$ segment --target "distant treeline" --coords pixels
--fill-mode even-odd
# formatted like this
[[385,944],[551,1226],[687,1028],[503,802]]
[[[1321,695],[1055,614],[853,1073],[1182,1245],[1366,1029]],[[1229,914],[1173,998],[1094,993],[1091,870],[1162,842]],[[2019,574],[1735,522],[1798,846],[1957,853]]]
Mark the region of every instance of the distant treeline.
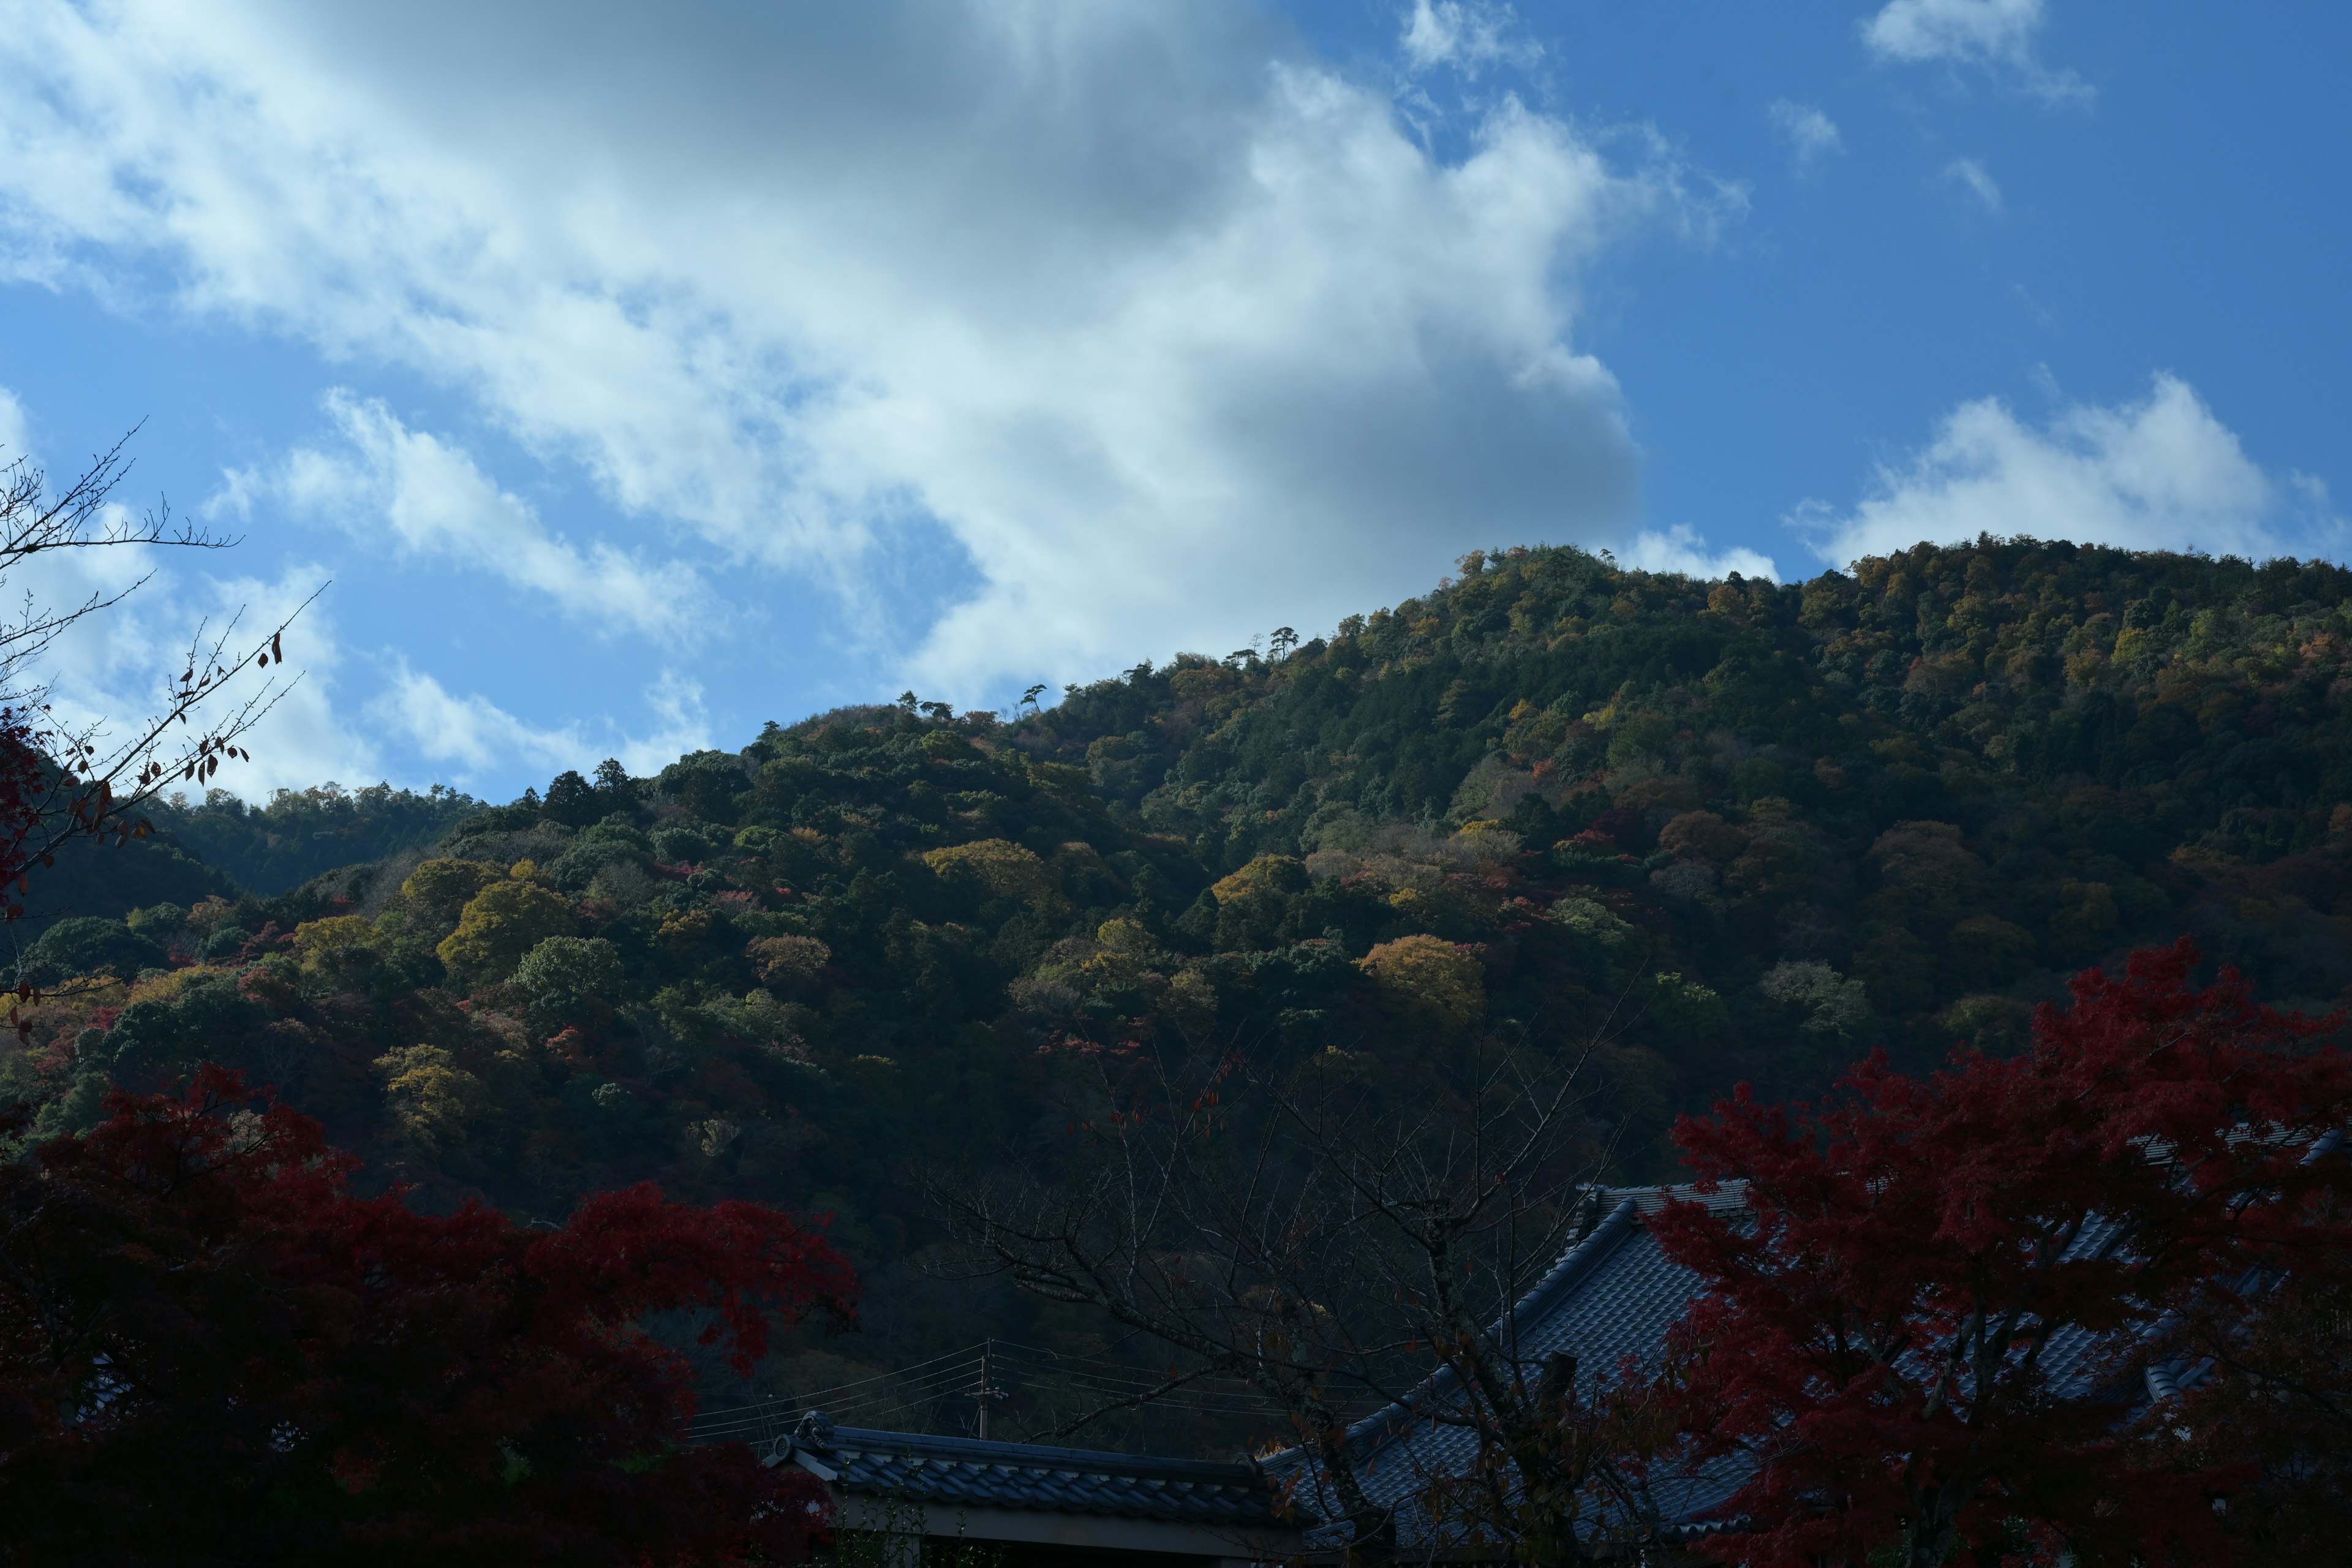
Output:
[[312,788],[274,790],[268,803],[256,807],[225,788],[210,788],[199,805],[174,795],[166,808],[154,814],[155,826],[193,856],[257,894],[278,894],[338,868],[377,859],[436,841],[459,818],[484,805],[467,795],[436,784],[424,793],[381,784],[351,791],[331,782]]

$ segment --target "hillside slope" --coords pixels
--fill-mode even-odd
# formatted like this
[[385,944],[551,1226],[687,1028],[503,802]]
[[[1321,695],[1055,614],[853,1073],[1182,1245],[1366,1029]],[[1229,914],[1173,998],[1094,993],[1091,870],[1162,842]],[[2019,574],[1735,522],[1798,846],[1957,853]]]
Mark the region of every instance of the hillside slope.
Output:
[[1344,854],[1400,819],[1441,828],[1494,820],[1569,881],[1621,889],[1718,992],[1736,996],[1782,959],[1822,961],[1862,978],[1882,1025],[1920,1048],[1937,1048],[1949,1025],[1927,1022],[1971,995],[2047,994],[2057,976],[2128,943],[2187,931],[2282,998],[2331,1002],[2352,978],[2333,892],[2352,824],[2352,733],[2346,727],[2347,572],[2332,565],[2235,562],[1990,540],[1971,548],[1922,548],[1800,584],[1706,584],[1626,572],[1569,550],[1470,557],[1462,581],[1305,645],[1278,664],[1190,661],[1081,690],[1030,726],[1057,760],[1084,761],[1108,795],[1223,868],[1263,851]]
[[436,846],[321,876],[286,894],[163,904],[45,936],[35,961],[83,983],[24,1014],[27,1042],[0,1059],[0,1095],[40,1101],[44,1126],[85,1122],[107,1082],[156,1080],[209,1056],[263,1077],[429,1204],[478,1195],[527,1216],[561,1215],[583,1193],[648,1177],[691,1199],[742,1194],[828,1212],[869,1282],[867,1333],[775,1370],[803,1388],[1000,1333],[1086,1345],[1095,1327],[925,1272],[938,1236],[921,1177],[1066,1150],[1070,1096],[1092,1059],[1186,1038],[1343,1051],[1377,1065],[1481,1028],[1566,1046],[1607,1030],[1608,1116],[1625,1127],[1622,1177],[1666,1176],[1665,1125],[1746,1078],[1775,1094],[1811,1091],[1874,1045],[1921,1067],[1964,1037],[2002,1050],[2074,968],[2187,931],[2277,1000],[2325,1008],[2352,984],[2352,733],[2347,709],[2352,574],[2332,568],[1990,542],[1868,561],[1799,585],[1658,577],[1568,549],[1467,557],[1460,581],[1313,640],[1134,669],[1013,722],[928,704],[837,710],[632,782],[615,767],[458,820]]
[[330,783],[302,790],[278,790],[264,805],[250,806],[226,789],[213,788],[196,804],[175,795],[152,814],[156,827],[192,856],[232,879],[238,887],[267,895],[281,893],[332,869],[381,858],[438,840],[457,819],[481,808],[484,803],[436,784],[423,794],[382,784],[349,790]]

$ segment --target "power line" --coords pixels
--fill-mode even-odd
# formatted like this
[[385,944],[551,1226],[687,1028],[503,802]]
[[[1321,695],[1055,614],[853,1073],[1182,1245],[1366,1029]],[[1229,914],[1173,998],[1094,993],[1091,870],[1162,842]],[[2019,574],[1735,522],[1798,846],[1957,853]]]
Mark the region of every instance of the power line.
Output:
[[878,1383],[897,1382],[944,1362],[976,1362],[980,1354],[977,1348],[971,1351],[951,1352],[894,1371],[885,1372],[825,1388],[703,1412],[702,1418],[712,1419],[738,1413],[766,1409],[786,1402],[808,1406]]
[[[905,1420],[930,1426],[948,1406],[971,1402],[971,1427],[986,1437],[994,1408],[1026,1412],[1014,1424],[1034,1429],[1053,1407],[1091,1403],[1103,1407],[1095,1415],[1141,1418],[1156,1413],[1213,1419],[1267,1418],[1277,1414],[1272,1400],[1242,1379],[1211,1372],[1191,1378],[1103,1355],[1054,1350],[991,1338],[979,1344],[839,1384],[704,1413],[692,1425],[693,1435],[702,1440],[769,1436],[783,1430],[805,1412],[819,1411],[842,1425]],[[1344,1396],[1337,1401],[1343,1408],[1360,1401]]]

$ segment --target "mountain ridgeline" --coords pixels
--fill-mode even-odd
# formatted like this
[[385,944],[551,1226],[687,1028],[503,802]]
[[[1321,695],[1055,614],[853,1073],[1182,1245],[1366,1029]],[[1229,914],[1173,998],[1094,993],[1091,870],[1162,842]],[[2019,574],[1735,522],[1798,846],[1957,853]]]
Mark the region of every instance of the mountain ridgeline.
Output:
[[[1811,1093],[1872,1047],[1924,1068],[1962,1039],[2006,1052],[2074,969],[2186,933],[2276,1002],[2325,1012],[2352,989],[2352,572],[1989,539],[1900,553],[1794,584],[1640,574],[1570,548],[1475,554],[1436,592],[1265,651],[1142,665],[1013,720],[919,703],[838,710],[633,780],[613,765],[497,808],[443,795],[194,808],[159,825],[188,891],[55,922],[24,957],[53,994],[19,1013],[25,1039],[0,1060],[0,1098],[35,1101],[44,1128],[87,1125],[109,1083],[153,1083],[211,1058],[264,1079],[426,1204],[479,1196],[516,1215],[561,1215],[584,1193],[651,1178],[688,1200],[739,1194],[825,1212],[868,1283],[865,1338],[806,1350],[772,1375],[800,1388],[911,1362],[990,1331],[1021,1337],[1060,1310],[927,1273],[940,1235],[921,1177],[1052,1150],[1090,1057],[1219,1037],[1386,1060],[1480,1029],[1565,1047],[1600,1037],[1623,1180],[1670,1176],[1667,1124],[1748,1079],[1769,1096]],[[1059,1344],[1097,1331],[1056,1318]]]

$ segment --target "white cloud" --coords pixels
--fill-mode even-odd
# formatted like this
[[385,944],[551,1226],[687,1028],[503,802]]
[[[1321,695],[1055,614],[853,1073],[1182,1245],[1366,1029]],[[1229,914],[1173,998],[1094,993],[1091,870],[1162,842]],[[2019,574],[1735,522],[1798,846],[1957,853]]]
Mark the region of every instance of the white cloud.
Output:
[[[201,637],[205,646],[235,619],[232,649],[250,647],[318,590],[326,574],[316,563],[290,563],[273,579],[216,578],[188,568],[202,559],[149,547],[63,552],[36,558],[10,573],[8,590],[53,606],[81,603],[94,592],[121,593],[152,570],[154,575],[124,600],[74,625],[50,647],[42,668],[57,716],[67,729],[98,728],[102,748],[127,742],[168,706],[167,687],[185,668],[192,644]],[[194,716],[196,726],[218,721],[237,705],[274,685],[275,701],[241,742],[253,761],[231,760],[209,783],[251,800],[265,800],[274,789],[308,787],[331,778],[356,785],[381,778],[387,761],[372,736],[348,722],[337,698],[350,661],[327,601],[311,604],[283,635],[287,666],[268,675],[247,670]],[[175,726],[160,756],[166,761],[182,732]]]
[[1793,159],[1800,171],[1806,168],[1822,157],[1844,152],[1842,136],[1835,123],[1820,109],[1783,99],[1769,104],[1767,113],[1771,124],[1790,147]]
[[[329,604],[324,599],[307,609],[282,638],[292,677],[276,705],[260,720],[244,744],[254,760],[227,766],[211,781],[251,801],[264,801],[277,789],[302,789],[333,779],[353,787],[387,780],[398,773],[401,760],[386,756],[378,740],[354,722],[344,698],[353,658],[341,640]],[[274,582],[242,581],[210,585],[223,612],[244,606],[247,626],[257,630],[276,625],[321,583],[324,574],[313,564],[290,566]]]
[[[195,569],[215,556],[178,547],[129,545],[43,552],[14,563],[5,585],[12,608],[29,603],[45,616],[114,600],[70,622],[17,674],[19,691],[38,689],[61,732],[91,735],[103,755],[129,743],[171,707],[170,689],[197,646],[207,647],[226,629],[233,651],[248,649],[313,595],[326,576],[315,563],[289,563],[273,582],[249,577],[217,578]],[[240,746],[255,752],[252,762],[231,758],[211,783],[258,801],[277,788],[303,787],[327,778],[372,776],[379,758],[373,745],[340,722],[331,696],[343,658],[328,610],[314,603],[283,639],[298,667],[269,676],[249,671],[190,714],[195,727],[218,722],[252,697],[271,703]],[[0,387],[0,469],[18,460],[38,466],[23,405],[11,390]],[[175,726],[154,756],[168,761],[184,731]]]
[[0,386],[0,471],[22,460],[29,461],[32,458],[28,423],[21,403],[12,390]]
[[2004,210],[2003,196],[2000,187],[1980,162],[1964,157],[1952,160],[1942,172],[1941,177],[1947,182],[1966,192],[1988,212],[1997,215]]
[[247,510],[256,500],[273,500],[297,515],[334,524],[372,543],[388,539],[401,553],[460,562],[552,598],[566,613],[601,630],[628,629],[676,643],[715,630],[719,617],[705,586],[691,567],[656,561],[599,542],[583,552],[548,531],[532,505],[498,486],[465,450],[432,435],[410,430],[383,404],[336,388],[325,405],[346,444],[340,451],[299,447],[268,468],[231,472],[218,505]]
[[633,773],[650,776],[686,752],[711,746],[699,686],[667,670],[642,694],[656,721],[650,732],[637,738],[598,737],[578,723],[543,729],[519,718],[479,693],[454,694],[431,675],[414,669],[401,658],[384,691],[367,705],[368,719],[388,733],[397,735],[429,760],[449,765],[458,784],[510,773],[519,767],[548,776],[568,768],[587,772],[600,757],[615,754]]
[[[232,759],[204,786],[184,786],[190,795],[220,787],[258,804],[277,789],[307,787],[332,779],[354,786],[389,777],[421,787],[429,777],[411,775],[414,758],[443,767],[429,779],[468,787],[509,776],[519,767],[548,774],[616,753],[635,773],[655,773],[682,752],[712,744],[699,685],[667,669],[641,694],[648,722],[642,736],[626,735],[607,721],[544,730],[515,717],[478,693],[455,694],[395,654],[383,691],[363,704],[352,704],[349,688],[378,675],[376,657],[354,653],[339,636],[331,593],[310,603],[282,636],[286,664],[275,679],[249,671],[194,716],[200,726],[271,684],[278,694],[242,742],[252,761]],[[127,594],[119,603],[67,627],[32,673],[68,731],[95,726],[102,742],[124,741],[167,705],[167,688],[186,664],[193,639],[211,639],[235,620],[232,648],[250,647],[314,595],[329,575],[318,563],[289,563],[274,579],[212,576],[199,568],[221,556],[150,546],[46,553],[16,565],[6,581],[7,592],[53,608]],[[310,468],[318,455],[298,453],[266,481],[297,494],[320,484]],[[6,457],[38,458],[20,445],[24,412],[5,389],[0,389],[0,439],[8,438]],[[388,527],[429,547],[437,536],[394,507]],[[399,430],[394,421],[386,441],[431,442]],[[349,410],[380,422],[390,416],[354,405]]]
[[1879,468],[1869,495],[1848,514],[1811,501],[1789,519],[1832,563],[1906,549],[1919,542],[1956,542],[1985,533],[2068,540],[2137,549],[2198,550],[2261,558],[2286,552],[2341,552],[2343,522],[2328,512],[2325,492],[2302,475],[2280,485],[2245,455],[2238,439],[2179,378],[2159,374],[2146,400],[2114,407],[2077,405],[2063,409],[2043,430],[2030,428],[1997,398],[1966,403],[1944,420],[1927,447],[1905,460]]
[[1734,572],[1745,577],[1780,581],[1777,566],[1769,557],[1741,546],[1710,554],[1704,539],[1689,524],[1677,524],[1664,532],[1643,531],[1620,552],[1625,565],[1654,573],[1681,574],[1703,580],[1719,579]]
[[714,742],[703,702],[701,685],[672,670],[665,670],[643,696],[657,721],[649,734],[623,742],[618,757],[635,776],[650,776],[688,752],[713,748]]
[[1525,35],[1511,6],[1477,0],[1414,0],[1399,43],[1407,63],[1416,70],[1429,70],[1443,64],[1470,76],[1495,65],[1530,67],[1542,56],[1541,44]]
[[1948,58],[1979,64],[2016,59],[2030,51],[2033,36],[2044,23],[2042,0],[1893,0],[1862,25],[1865,44],[1880,58],[1910,64]]
[[1882,62],[1917,64],[1938,62],[2009,71],[2029,90],[2052,101],[2089,100],[2095,90],[2071,70],[2051,71],[2041,63],[2034,51],[2034,38],[2046,21],[2042,0],[1894,0],[1860,25],[1865,47]]
[[[1610,247],[1647,227],[1702,232],[1738,195],[1690,191],[1670,155],[1634,137],[1610,144],[1504,99],[1450,163],[1412,141],[1385,98],[1312,60],[1259,9],[1238,2],[1131,6],[891,4],[684,12],[613,5],[341,7],[0,1],[0,270],[126,295],[163,275],[184,311],[295,336],[351,365],[391,364],[457,392],[529,452],[578,463],[652,541],[681,528],[750,567],[809,574],[870,605],[902,552],[939,539],[979,580],[925,637],[902,638],[899,678],[967,701],[1005,680],[1086,676],[1134,657],[1291,623],[1307,627],[1413,590],[1465,550],[1508,538],[1613,539],[1636,517],[1636,457],[1612,375],[1575,343],[1579,278]],[[441,498],[400,523],[436,549],[463,549],[487,529],[530,542],[532,585],[575,602],[610,603],[611,560],[562,544],[462,453],[368,415],[353,435],[362,491],[388,510],[410,481]],[[1466,64],[1508,44],[1494,11],[1435,5],[1426,45]]]
[[574,727],[551,731],[531,726],[478,694],[452,694],[433,676],[415,670],[402,659],[385,690],[367,706],[371,721],[403,737],[427,760],[452,765],[460,781],[521,763],[550,772],[576,765],[591,748]]

